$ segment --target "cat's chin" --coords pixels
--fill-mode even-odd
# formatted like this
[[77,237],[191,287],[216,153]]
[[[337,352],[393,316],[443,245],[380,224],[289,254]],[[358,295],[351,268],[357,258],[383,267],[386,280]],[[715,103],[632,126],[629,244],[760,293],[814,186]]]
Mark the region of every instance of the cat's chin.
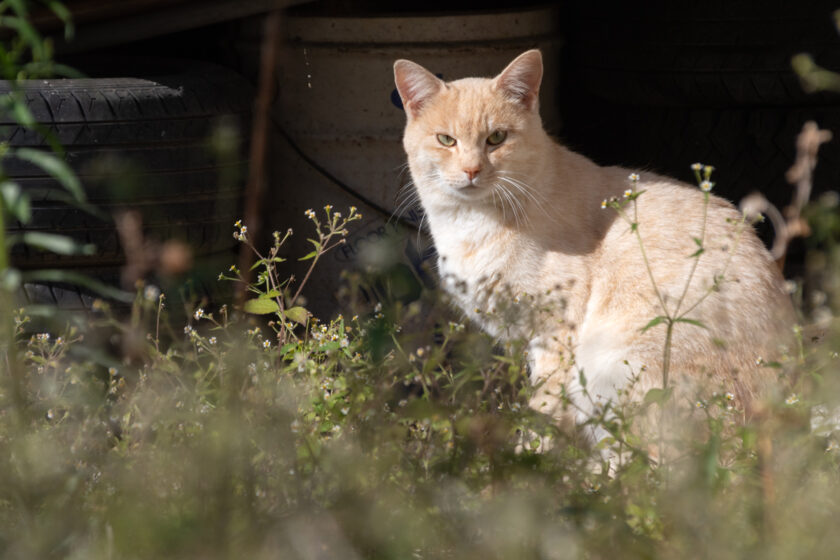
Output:
[[448,194],[460,200],[481,200],[490,197],[492,193],[492,189],[488,187],[471,184],[459,187],[451,187],[446,189]]

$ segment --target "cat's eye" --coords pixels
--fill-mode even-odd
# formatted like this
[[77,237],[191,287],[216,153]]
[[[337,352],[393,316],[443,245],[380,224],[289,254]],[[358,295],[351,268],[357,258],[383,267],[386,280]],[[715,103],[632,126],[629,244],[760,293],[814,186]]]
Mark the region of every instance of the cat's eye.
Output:
[[445,134],[437,134],[437,138],[440,143],[441,144],[446,147],[451,147],[455,145],[456,141],[453,137]]
[[487,141],[488,144],[494,146],[501,144],[505,140],[507,135],[506,131],[497,130],[488,136]]

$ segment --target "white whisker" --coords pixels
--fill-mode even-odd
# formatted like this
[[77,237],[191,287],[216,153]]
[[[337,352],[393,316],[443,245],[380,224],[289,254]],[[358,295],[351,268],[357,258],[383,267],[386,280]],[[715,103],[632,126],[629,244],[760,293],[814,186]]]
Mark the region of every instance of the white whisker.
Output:
[[[526,183],[508,176],[500,172],[497,176],[501,181],[510,186],[532,203],[538,210],[542,212],[545,216],[550,217],[550,215],[546,209],[544,197],[538,198],[533,190]],[[522,211],[525,211],[524,204],[523,206],[519,200]]]
[[519,228],[521,219],[519,209],[517,202],[511,192],[506,188],[500,184],[499,192],[510,205],[516,227]]

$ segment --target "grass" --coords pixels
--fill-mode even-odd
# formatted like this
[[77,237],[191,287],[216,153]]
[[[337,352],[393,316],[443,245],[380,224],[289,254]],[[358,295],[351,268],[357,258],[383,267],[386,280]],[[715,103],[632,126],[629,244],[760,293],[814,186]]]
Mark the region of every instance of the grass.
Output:
[[[681,451],[665,474],[641,452],[650,444],[634,431],[634,421],[657,402],[617,404],[615,414],[593,419],[632,448],[612,478],[596,467],[601,455],[526,407],[529,393],[520,346],[501,347],[451,317],[448,303],[431,291],[411,303],[383,296],[379,304],[362,301],[345,315],[321,322],[306,314],[283,315],[299,289],[281,276],[277,250],[271,249],[258,263],[253,299],[281,301],[261,316],[223,309],[195,308],[186,326],[170,327],[165,299],[153,287],[141,287],[128,318],[114,318],[102,304],[93,319],[46,332],[23,312],[15,316],[15,342],[23,377],[17,390],[4,375],[0,405],[0,550],[6,558],[241,558],[539,558],[832,557],[840,542],[833,525],[840,511],[840,451],[834,439],[809,428],[809,406],[834,388],[837,365],[834,322],[822,344],[808,346],[779,372],[800,377],[796,395],[767,404],[763,416],[744,426],[724,394],[684,413],[672,444]],[[320,239],[341,240],[346,224],[333,213],[316,220]],[[550,452],[533,452],[524,434],[541,434],[555,441]],[[376,271],[351,279],[353,285],[388,284]],[[831,208],[816,205],[812,221],[830,220]],[[317,256],[334,244],[328,242],[315,249]]]

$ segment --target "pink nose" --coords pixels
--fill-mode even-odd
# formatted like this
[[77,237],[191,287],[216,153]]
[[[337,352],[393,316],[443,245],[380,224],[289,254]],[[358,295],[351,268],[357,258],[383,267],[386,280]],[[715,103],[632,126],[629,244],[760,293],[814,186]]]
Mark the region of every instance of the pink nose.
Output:
[[474,181],[472,180],[477,176],[480,171],[480,167],[475,167],[471,168],[464,168],[464,171],[467,175],[470,181]]

